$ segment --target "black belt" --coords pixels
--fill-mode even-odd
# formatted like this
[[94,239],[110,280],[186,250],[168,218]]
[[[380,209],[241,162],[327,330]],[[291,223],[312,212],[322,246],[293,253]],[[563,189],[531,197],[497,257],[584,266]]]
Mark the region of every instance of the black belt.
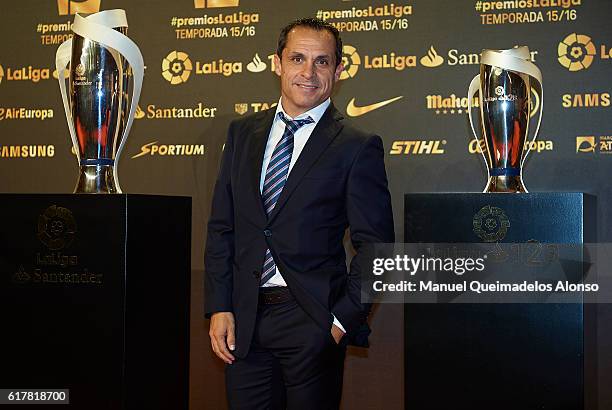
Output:
[[273,287],[261,287],[259,291],[259,303],[265,305],[278,304],[286,302],[294,299],[288,287],[278,286]]

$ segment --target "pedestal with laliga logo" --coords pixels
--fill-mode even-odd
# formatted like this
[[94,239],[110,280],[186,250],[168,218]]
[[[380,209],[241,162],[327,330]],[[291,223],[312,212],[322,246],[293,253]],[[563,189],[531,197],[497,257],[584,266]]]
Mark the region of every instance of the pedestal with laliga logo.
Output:
[[[404,309],[405,329],[405,409],[537,409],[591,409],[596,395],[594,332],[594,310],[591,305],[581,303],[561,304],[469,304],[406,304]],[[535,241],[544,244],[582,244],[593,240],[595,221],[595,202],[593,197],[578,193],[480,194],[409,194],[405,195],[405,242],[442,243],[477,243],[481,242],[520,243]]]
[[191,206],[191,198],[145,195],[32,195],[2,194],[1,199],[5,217],[0,236],[0,321],[2,325],[0,359],[0,387],[19,389],[70,389],[70,408],[87,410],[106,409],[188,409]]

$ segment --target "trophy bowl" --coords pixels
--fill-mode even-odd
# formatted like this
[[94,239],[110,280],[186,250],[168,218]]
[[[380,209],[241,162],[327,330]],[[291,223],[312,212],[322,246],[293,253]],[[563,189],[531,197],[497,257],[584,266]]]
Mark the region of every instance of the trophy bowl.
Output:
[[[74,193],[121,193],[117,172],[117,164],[133,121],[140,94],[144,71],[144,63],[139,49],[127,36],[127,19],[123,10],[107,10],[86,17],[76,14],[73,26],[74,37],[59,46],[56,56],[56,64],[60,88],[73,145],[73,150],[79,161],[80,171]],[[69,65],[68,76],[64,73]]]
[[[474,137],[480,140],[473,123],[472,114],[472,103],[475,93],[479,91],[480,122],[484,144],[480,144],[488,172],[488,182],[483,192],[501,192],[512,193],[527,192],[522,178],[524,162],[537,135],[540,126],[543,100],[542,79],[540,71],[530,60],[529,47],[523,46],[505,50],[483,50],[480,67],[480,74],[474,77],[468,89],[468,111],[470,123]],[[530,114],[533,103],[531,99],[531,88],[535,82],[539,86],[540,96],[540,114],[533,138],[528,139]]]

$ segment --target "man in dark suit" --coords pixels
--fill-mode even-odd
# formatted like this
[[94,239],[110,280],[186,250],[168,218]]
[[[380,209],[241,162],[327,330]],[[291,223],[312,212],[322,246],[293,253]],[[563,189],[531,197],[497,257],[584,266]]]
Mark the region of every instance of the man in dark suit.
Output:
[[[338,409],[346,344],[364,325],[369,309],[361,300],[361,277],[370,274],[372,266],[365,250],[368,244],[394,241],[391,205],[384,165],[384,152],[380,137],[359,131],[346,122],[330,102],[331,91],[342,70],[342,44],[337,29],[318,19],[300,19],[281,30],[274,69],[281,79],[281,98],[276,108],[231,122],[213,200],[206,245],[205,313],[211,318],[210,335],[213,351],[225,362],[228,399],[231,409]],[[348,227],[356,253],[347,272],[343,238]]]

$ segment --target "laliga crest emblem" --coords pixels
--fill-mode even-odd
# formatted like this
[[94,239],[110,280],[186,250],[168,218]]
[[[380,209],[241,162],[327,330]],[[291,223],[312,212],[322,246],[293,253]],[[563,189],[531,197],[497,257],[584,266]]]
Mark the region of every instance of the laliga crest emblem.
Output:
[[38,239],[48,248],[53,251],[63,249],[71,244],[77,231],[77,226],[76,221],[71,211],[66,208],[53,205],[45,210],[38,218],[37,235]]
[[501,208],[488,205],[480,209],[473,217],[473,231],[483,242],[491,243],[500,241],[504,239],[510,226],[510,222],[507,216]]

